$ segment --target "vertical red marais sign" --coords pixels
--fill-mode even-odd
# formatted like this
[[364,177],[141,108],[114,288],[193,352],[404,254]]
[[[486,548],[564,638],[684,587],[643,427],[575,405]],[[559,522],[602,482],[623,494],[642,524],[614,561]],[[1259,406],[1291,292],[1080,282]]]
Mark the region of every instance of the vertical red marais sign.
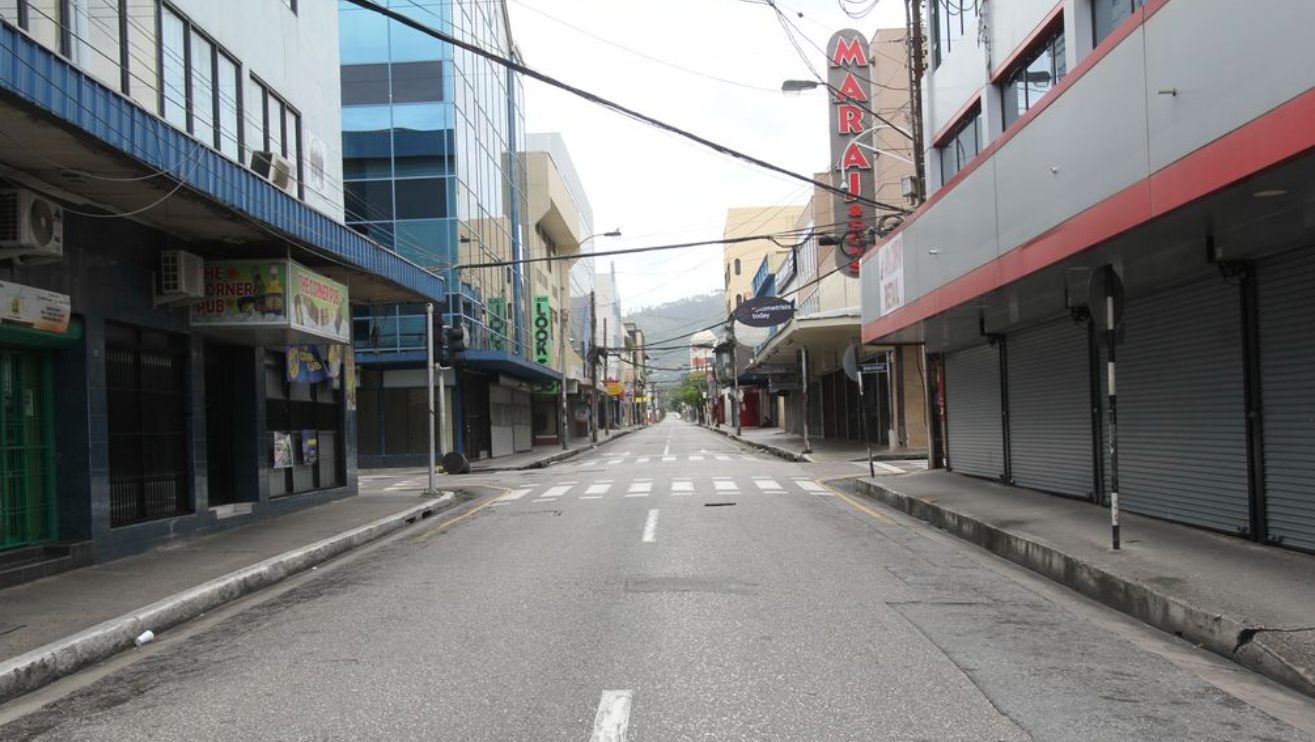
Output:
[[875,225],[875,214],[871,205],[862,201],[875,199],[874,153],[872,145],[875,122],[871,120],[869,42],[863,34],[853,29],[845,29],[834,34],[828,43],[828,87],[831,104],[830,123],[831,159],[835,185],[847,191],[848,197],[835,200],[834,223],[842,235],[836,253],[837,267],[848,275],[859,275],[859,261],[872,241],[868,233]]

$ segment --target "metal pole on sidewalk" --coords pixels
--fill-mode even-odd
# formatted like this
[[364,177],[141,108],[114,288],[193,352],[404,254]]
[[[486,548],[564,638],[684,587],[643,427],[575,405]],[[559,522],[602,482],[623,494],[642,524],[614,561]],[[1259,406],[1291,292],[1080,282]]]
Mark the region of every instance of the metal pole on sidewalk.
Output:
[[568,424],[567,415],[567,394],[566,339],[569,317],[569,311],[564,309],[559,314],[559,357],[562,369],[561,378],[559,382],[559,415],[560,419],[559,432],[561,446],[564,451],[569,448],[567,440],[567,428]]
[[802,453],[806,454],[811,453],[811,448],[809,432],[809,419],[810,415],[809,402],[808,350],[804,346],[800,349],[801,359],[801,384],[803,404],[802,427],[804,445]]
[[435,478],[436,458],[434,430],[436,426],[434,380],[435,363],[434,356],[433,302],[426,303],[426,330],[428,417],[428,487],[427,492],[431,494],[435,492]]
[[[608,376],[610,369],[607,318],[603,318],[603,333],[604,343],[602,347],[603,352],[605,384],[609,383]],[[610,438],[612,429],[611,410],[611,396],[609,391],[604,397],[604,412],[603,417],[606,435]]]
[[1112,549],[1120,550],[1118,449],[1117,426],[1117,409],[1115,375],[1116,361],[1116,347],[1117,337],[1115,299],[1112,291],[1105,298],[1105,312],[1107,331],[1108,359],[1107,363],[1109,420],[1111,498],[1110,505],[1112,536]]
[[738,374],[738,355],[737,348],[738,344],[735,335],[735,324],[733,320],[730,324],[731,356],[731,362],[733,378],[733,391],[735,422],[735,428],[737,437],[742,437],[742,429],[740,388]]
[[875,478],[875,470],[872,458],[872,453],[865,397],[862,365],[860,362],[857,377],[860,406],[860,420],[861,432],[863,436],[867,454],[870,476]]

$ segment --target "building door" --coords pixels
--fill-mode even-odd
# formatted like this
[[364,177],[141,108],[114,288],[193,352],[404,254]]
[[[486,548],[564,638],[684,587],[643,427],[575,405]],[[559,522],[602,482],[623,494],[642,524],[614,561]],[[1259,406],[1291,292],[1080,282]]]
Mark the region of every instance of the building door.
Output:
[[489,377],[481,374],[465,371],[462,376],[466,455],[471,461],[489,457],[493,448],[490,415],[490,392]]
[[1307,250],[1259,262],[1256,274],[1262,392],[1265,519],[1269,539],[1293,548],[1315,552],[1315,431],[1315,349],[1315,269],[1315,251]]
[[56,475],[54,467],[54,421],[51,413],[52,403],[51,368],[48,354],[36,351],[0,350],[0,549],[28,546],[52,540],[56,537]]
[[948,443],[951,469],[956,472],[998,479],[1004,477],[1004,462],[999,352],[995,346],[982,345],[946,354],[945,359],[946,376],[945,387]]
[[207,464],[208,500],[210,506],[230,504],[237,501],[235,466],[236,425],[234,417],[237,410],[236,383],[241,372],[233,361],[233,347],[208,341],[205,350],[205,409],[207,432]]
[[1064,318],[1011,334],[1008,338],[1007,368],[1009,396],[1010,473],[1014,484],[1053,493],[1091,499],[1095,483],[1091,415],[1090,353],[1087,328]]

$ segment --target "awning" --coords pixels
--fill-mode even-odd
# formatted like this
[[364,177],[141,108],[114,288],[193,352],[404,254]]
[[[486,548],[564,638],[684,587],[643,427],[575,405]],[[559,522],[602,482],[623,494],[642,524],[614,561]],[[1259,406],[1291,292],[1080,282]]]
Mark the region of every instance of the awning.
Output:
[[472,350],[465,350],[465,365],[473,370],[492,371],[529,381],[559,381],[562,375],[551,369],[534,363],[523,357],[507,351],[487,350]]
[[859,342],[861,331],[861,321],[858,313],[835,316],[822,316],[795,318],[765,343],[749,364],[746,371],[764,367],[793,364],[795,351],[799,348],[806,347],[813,351],[844,348],[851,344]]

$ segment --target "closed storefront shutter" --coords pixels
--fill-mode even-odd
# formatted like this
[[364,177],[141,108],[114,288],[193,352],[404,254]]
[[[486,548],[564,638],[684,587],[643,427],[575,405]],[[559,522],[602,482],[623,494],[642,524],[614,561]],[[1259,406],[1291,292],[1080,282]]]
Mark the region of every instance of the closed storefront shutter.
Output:
[[1011,475],[1017,485],[1075,497],[1090,497],[1094,486],[1090,378],[1087,330],[1066,318],[1008,336],[1007,371],[1008,375]]
[[998,351],[995,347],[983,345],[946,354],[946,405],[950,467],[955,472],[994,478],[1003,477],[1003,445]]
[[1306,550],[1315,550],[1315,251],[1308,251],[1259,263],[1257,277],[1263,420],[1264,478],[1268,537],[1281,540],[1284,545]]
[[1116,384],[1119,424],[1120,505],[1127,510],[1231,533],[1243,532],[1248,524],[1248,491],[1239,288],[1216,276],[1129,302],[1125,315],[1124,340],[1119,346]]

